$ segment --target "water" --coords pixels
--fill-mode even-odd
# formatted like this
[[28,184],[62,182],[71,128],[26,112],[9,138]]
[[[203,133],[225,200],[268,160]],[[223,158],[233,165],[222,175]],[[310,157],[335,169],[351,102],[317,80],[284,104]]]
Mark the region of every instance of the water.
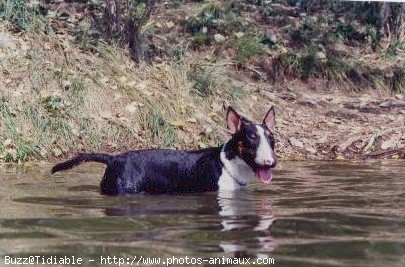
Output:
[[98,185],[103,169],[99,166],[90,164],[70,172],[54,175],[49,174],[49,166],[16,167],[4,165],[0,167],[0,266],[5,265],[5,256],[19,257],[36,256],[74,256],[83,258],[83,266],[102,266],[101,257],[114,256],[132,260],[136,256],[160,258],[162,262],[171,257],[220,258],[250,258],[250,266],[257,259],[273,258],[276,266],[405,266],[405,211],[404,207],[405,187],[405,161],[387,162],[335,163],[297,163],[289,162],[280,164],[271,185],[263,185],[258,181],[252,184],[249,190],[225,194],[212,193],[179,195],[139,195],[131,197],[108,197],[99,194]]

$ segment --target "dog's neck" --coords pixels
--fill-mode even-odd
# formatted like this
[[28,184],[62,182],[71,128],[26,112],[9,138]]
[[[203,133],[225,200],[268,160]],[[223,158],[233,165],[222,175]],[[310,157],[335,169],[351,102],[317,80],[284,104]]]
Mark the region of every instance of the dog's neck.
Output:
[[250,182],[255,175],[253,170],[245,161],[238,157],[232,145],[232,139],[224,144],[221,150],[220,157],[223,166],[221,175],[218,182],[219,190],[234,190],[246,187]]

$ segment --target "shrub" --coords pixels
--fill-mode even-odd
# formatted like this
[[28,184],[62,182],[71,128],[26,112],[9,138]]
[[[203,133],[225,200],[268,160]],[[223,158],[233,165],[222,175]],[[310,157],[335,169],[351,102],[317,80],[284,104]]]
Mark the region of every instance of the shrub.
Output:
[[92,1],[93,5],[93,10],[92,14],[97,30],[100,32],[104,39],[110,42],[115,41],[122,45],[128,45],[132,58],[136,61],[142,60],[144,56],[141,31],[143,26],[146,24],[150,17],[155,6],[155,0],[124,0],[120,1],[116,0],[107,0],[102,2],[96,1]]
[[27,30],[39,25],[41,21],[37,15],[38,7],[39,5],[35,3],[30,3],[33,1],[19,0],[0,0],[0,19],[2,19],[10,22],[16,27],[21,30]]
[[258,55],[263,52],[263,44],[262,44],[260,39],[255,36],[245,36],[241,38],[236,40],[235,43],[236,55],[235,59],[240,63],[244,63],[250,59]]

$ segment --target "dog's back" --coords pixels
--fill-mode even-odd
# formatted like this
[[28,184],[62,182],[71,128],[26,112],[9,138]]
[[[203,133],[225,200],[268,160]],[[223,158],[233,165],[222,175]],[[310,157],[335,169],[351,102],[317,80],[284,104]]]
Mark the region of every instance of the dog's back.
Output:
[[129,194],[135,194],[140,192],[155,193],[173,193],[194,192],[213,191],[218,189],[218,179],[221,173],[220,152],[220,147],[194,151],[181,151],[161,149],[152,149],[127,152],[116,156],[95,153],[81,154],[74,158],[56,165],[52,169],[52,173],[70,169],[82,163],[93,161],[106,164],[106,169],[101,182],[101,192],[108,195]]

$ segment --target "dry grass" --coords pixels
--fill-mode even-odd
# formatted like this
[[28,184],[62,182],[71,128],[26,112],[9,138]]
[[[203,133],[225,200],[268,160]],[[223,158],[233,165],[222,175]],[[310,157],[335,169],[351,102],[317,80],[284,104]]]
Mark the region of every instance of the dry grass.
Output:
[[[11,35],[4,27],[0,32],[9,38],[9,43],[0,45],[1,68],[0,77],[0,95],[1,103],[4,107],[0,115],[0,140],[3,140],[2,155],[3,159],[11,161],[22,161],[40,154],[45,157],[69,153],[73,151],[88,149],[118,150],[133,149],[151,146],[176,147],[191,147],[211,145],[219,142],[221,135],[213,135],[212,131],[222,119],[222,108],[219,104],[214,111],[209,111],[219,95],[231,100],[237,90],[229,90],[231,83],[220,66],[213,65],[209,67],[214,76],[205,77],[214,86],[212,96],[202,97],[194,93],[193,71],[200,65],[199,60],[184,60],[174,63],[136,66],[124,50],[117,47],[104,45],[99,46],[96,54],[81,51],[79,47],[44,35]],[[26,144],[33,148],[33,152],[22,158],[16,156],[21,149],[21,144]],[[199,129],[194,132],[187,128]],[[10,88],[15,88],[11,94]]]

